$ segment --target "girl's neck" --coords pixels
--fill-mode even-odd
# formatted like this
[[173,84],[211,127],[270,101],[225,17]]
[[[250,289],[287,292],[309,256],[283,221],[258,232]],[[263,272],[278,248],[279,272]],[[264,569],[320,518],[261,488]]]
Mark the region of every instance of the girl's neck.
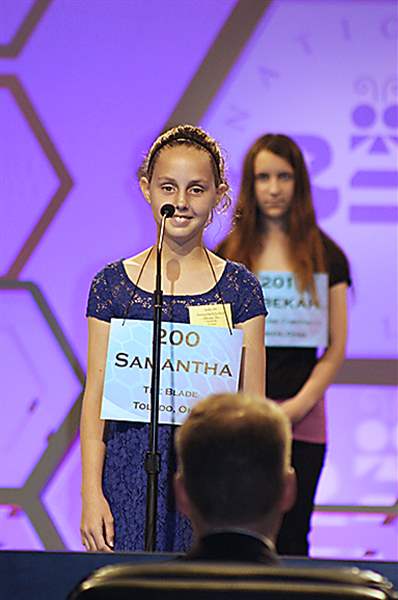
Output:
[[286,222],[281,220],[272,220],[270,219],[265,221],[264,228],[264,236],[267,242],[277,242],[286,243],[288,240],[288,235],[287,231]]
[[202,241],[194,243],[179,244],[172,240],[165,238],[163,243],[162,256],[164,261],[173,260],[178,260],[179,262],[183,262],[187,261],[192,262],[202,261],[204,257],[204,247]]
[[254,271],[284,271],[293,270],[293,263],[291,253],[291,247],[289,237],[283,224],[279,222],[268,220],[264,229],[262,249],[253,266]]

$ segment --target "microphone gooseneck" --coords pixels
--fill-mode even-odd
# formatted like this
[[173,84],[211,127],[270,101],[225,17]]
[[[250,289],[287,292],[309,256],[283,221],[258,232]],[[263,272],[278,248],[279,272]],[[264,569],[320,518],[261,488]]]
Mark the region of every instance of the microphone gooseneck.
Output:
[[145,551],[154,551],[156,543],[156,523],[158,488],[158,478],[160,470],[160,454],[158,450],[158,431],[160,396],[160,368],[161,346],[161,332],[163,297],[161,281],[161,256],[166,219],[173,216],[175,208],[172,204],[166,203],[160,208],[161,220],[158,235],[156,254],[156,267],[155,288],[153,300],[154,311],[152,345],[152,366],[150,400],[150,408],[149,446],[144,465],[147,476],[146,516],[145,529]]

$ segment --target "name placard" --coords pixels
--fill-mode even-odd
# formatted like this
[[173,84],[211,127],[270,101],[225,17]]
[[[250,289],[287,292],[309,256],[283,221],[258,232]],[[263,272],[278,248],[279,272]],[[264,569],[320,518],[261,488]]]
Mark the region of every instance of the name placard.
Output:
[[[160,403],[159,422],[165,424],[181,424],[187,416],[193,405],[201,398],[214,392],[235,392],[238,388],[242,350],[243,333],[240,329],[233,330],[232,334],[224,327],[202,326],[187,324],[163,322],[161,330],[161,348]],[[111,321],[101,413],[101,418],[107,419],[149,423],[150,418],[150,401],[152,365],[152,337],[153,321],[129,320],[113,319]]]
[[190,323],[196,325],[203,325],[217,327],[226,327],[233,322],[232,317],[231,306],[229,302],[224,304],[208,304],[188,307],[189,313]]
[[314,275],[314,279],[318,298],[317,306],[308,292],[300,293],[296,286],[294,275],[289,272],[273,272],[267,271],[258,273],[258,277],[261,285],[269,314],[266,326],[266,345],[272,347],[326,347],[328,343],[328,275],[324,273],[318,273]]

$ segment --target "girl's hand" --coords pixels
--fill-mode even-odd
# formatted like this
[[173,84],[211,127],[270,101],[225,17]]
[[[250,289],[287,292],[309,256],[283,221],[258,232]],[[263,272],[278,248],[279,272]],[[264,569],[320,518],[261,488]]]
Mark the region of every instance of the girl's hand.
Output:
[[113,552],[114,538],[114,530],[113,517],[108,503],[102,493],[97,496],[92,495],[88,498],[83,497],[82,517],[80,530],[83,544],[87,551],[94,552],[94,551],[109,552]]

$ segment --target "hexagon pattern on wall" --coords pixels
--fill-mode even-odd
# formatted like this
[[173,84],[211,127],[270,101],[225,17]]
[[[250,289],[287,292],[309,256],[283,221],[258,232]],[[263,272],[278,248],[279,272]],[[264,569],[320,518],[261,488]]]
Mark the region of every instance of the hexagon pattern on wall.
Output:
[[19,505],[2,505],[0,509],[0,550],[10,549],[7,540],[14,540],[12,547],[13,550],[23,550],[27,548],[34,550],[44,550],[44,545],[26,514]]
[[[0,75],[0,118],[5,124],[5,133],[11,136],[11,127],[20,140],[19,157],[7,154],[6,135],[0,141],[2,164],[23,162],[24,153],[29,154],[30,172],[22,172],[6,185],[17,186],[19,206],[7,207],[6,224],[8,232],[7,253],[0,253],[0,273],[9,278],[0,280],[0,311],[8,316],[0,331],[0,346],[6,350],[0,375],[13,394],[4,401],[18,406],[11,421],[3,425],[0,444],[4,465],[0,472],[0,547],[7,547],[5,539],[18,538],[19,548],[49,549],[80,548],[78,536],[78,506],[68,506],[68,499],[62,497],[63,486],[76,485],[80,475],[79,457],[76,437],[81,389],[84,375],[71,347],[39,288],[33,284],[15,280],[42,238],[73,185],[72,179],[19,79],[13,75]],[[216,93],[235,58],[226,59],[225,48],[236,43],[236,31],[242,30],[245,0],[237,2],[235,17],[235,34],[230,21],[209,52],[170,118],[169,123],[187,119],[197,123],[212,99],[211,95],[205,96],[197,91],[208,87],[209,78],[213,78],[212,94]],[[26,11],[21,11],[21,21],[9,36],[6,44],[0,44],[0,57],[17,57],[52,0],[37,0],[26,4]],[[242,35],[241,47],[250,39],[253,29],[270,3],[255,1],[257,13],[252,26]],[[33,190],[35,200],[31,203],[25,201]],[[221,68],[225,70],[214,77],[214,69]],[[57,390],[56,381],[62,381],[62,391]],[[318,546],[324,544],[324,538],[318,535]],[[25,186],[24,176],[28,176],[29,192]],[[12,469],[10,459],[11,445],[13,450]],[[41,356],[46,356],[47,364],[42,364]],[[29,341],[24,334],[29,326]],[[319,522],[327,524],[323,515]],[[29,445],[29,453],[23,452]]]
[[[77,431],[80,402],[84,374],[66,338],[39,288],[34,283],[0,279],[0,311],[7,317],[2,322],[0,337],[3,359],[0,372],[3,388],[8,393],[4,399],[6,411],[11,417],[2,421],[2,461],[0,488],[0,504],[10,504],[21,507],[29,517],[44,547],[51,549],[64,548],[64,542],[50,518],[40,498],[52,475],[56,471]],[[19,528],[29,547],[30,529],[24,526]],[[7,406],[17,406],[17,410],[7,411]]]
[[[0,306],[8,319],[0,331],[0,344],[6,351],[1,373],[5,388],[12,391],[5,402],[16,407],[11,421],[4,424],[3,447],[5,462],[2,469],[0,485],[0,519],[5,525],[6,538],[18,535],[20,548],[51,549],[80,548],[80,541],[76,537],[78,508],[61,506],[59,500],[65,480],[80,478],[78,447],[74,440],[77,432],[81,387],[85,375],[41,291],[35,284],[15,280],[45,233],[72,186],[72,179],[19,79],[13,75],[0,75],[0,109],[5,127],[2,152],[4,165],[19,165],[20,173],[7,183],[13,190],[3,189],[4,197],[16,197],[19,202],[9,207],[6,216],[7,241],[0,265]],[[20,14],[25,15],[7,44],[0,44],[0,57],[16,57],[52,0],[36,0],[27,13],[20,8]],[[242,28],[241,16],[244,6],[238,2],[238,12],[227,24],[240,29],[243,44],[265,8],[261,2]],[[19,136],[18,157],[10,156],[6,136]],[[67,530],[64,513],[72,516],[73,525]],[[216,41],[210,52],[223,55]],[[179,106],[170,118],[178,119],[183,107]],[[12,461],[6,461],[6,453],[13,453]],[[51,358],[46,364],[40,359],[44,356]],[[62,394],[56,387],[62,381]],[[23,334],[29,326],[29,338]],[[33,192],[35,201],[29,203]],[[19,370],[15,381],[16,364]],[[23,168],[25,155],[27,168]],[[28,453],[26,447],[34,449]]]
[[47,448],[49,439],[58,430],[65,418],[72,402],[81,393],[81,383],[49,325],[41,306],[36,301],[38,290],[32,295],[32,288],[22,288],[6,289],[2,287],[0,295],[0,312],[3,316],[0,328],[0,344],[3,358],[0,364],[0,377],[3,389],[9,391],[2,403],[3,409],[10,418],[2,420],[0,427],[0,450],[4,464],[0,477],[0,486],[4,488],[22,487]]
[[[7,235],[13,241],[2,255],[0,266],[0,273],[11,278],[17,277],[47,229],[66,197],[73,184],[72,180],[55,146],[45,129],[24,89],[18,79],[12,75],[0,75],[0,91],[8,90],[9,94],[0,94],[0,115],[4,120],[6,134],[20,137],[20,154],[28,160],[32,160],[28,170],[9,181],[8,185],[17,187],[18,194],[14,194],[22,206],[14,205],[7,208],[5,223]],[[7,145],[7,136],[5,135],[0,143],[5,166],[12,161]],[[26,202],[27,196],[33,192],[35,196],[35,202]],[[18,111],[10,103],[12,98],[16,104]],[[6,196],[6,188],[3,192]]]
[[[3,0],[0,9],[0,17],[3,24],[2,29],[3,36],[0,45],[0,57],[7,58],[13,58],[19,55],[19,54],[26,44],[43,15],[52,1],[52,0],[30,0],[19,1],[16,8],[14,0]],[[15,16],[16,12],[16,18],[5,18],[10,15]],[[11,12],[11,3],[13,4]]]
[[42,495],[42,500],[52,520],[55,524],[58,530],[62,532],[62,536],[65,544],[68,549],[78,551],[83,551],[84,549],[81,543],[80,530],[81,502],[80,495],[65,494],[65,490],[76,489],[80,489],[81,473],[80,440],[78,436],[64,457],[57,470]]

